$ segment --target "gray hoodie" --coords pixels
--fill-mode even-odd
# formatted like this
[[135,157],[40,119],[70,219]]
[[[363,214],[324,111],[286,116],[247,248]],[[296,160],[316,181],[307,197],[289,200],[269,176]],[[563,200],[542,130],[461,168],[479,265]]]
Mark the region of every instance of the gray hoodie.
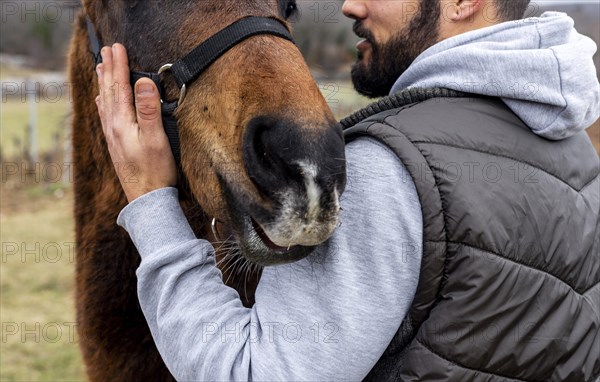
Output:
[[[136,199],[121,212],[117,222],[128,231],[142,258],[137,274],[139,300],[157,346],[167,366],[178,380],[214,381],[219,380],[290,381],[361,380],[371,369],[391,341],[410,306],[416,290],[420,268],[423,221],[419,201],[414,184],[406,169],[390,150],[369,138],[361,138],[347,146],[348,184],[341,200],[343,209],[340,226],[329,241],[319,247],[311,256],[296,263],[266,268],[256,294],[256,304],[249,309],[243,307],[236,292],[223,284],[210,243],[195,237],[179,206],[176,188],[161,189]],[[538,19],[507,23],[458,36],[435,45],[422,54],[396,84],[393,92],[408,87],[446,87],[489,95],[498,95],[538,134],[554,139],[567,137],[585,128],[598,117],[598,83],[591,60],[595,47],[590,40],[577,34],[568,16],[552,13]]]
[[564,13],[546,12],[540,17],[508,22],[449,38],[431,47],[421,54],[393,86],[392,93],[411,87],[441,87],[490,96],[499,96],[537,135],[556,140],[571,136],[590,126],[600,115],[600,87],[593,61],[596,45],[591,39],[578,33],[574,28],[574,21]]

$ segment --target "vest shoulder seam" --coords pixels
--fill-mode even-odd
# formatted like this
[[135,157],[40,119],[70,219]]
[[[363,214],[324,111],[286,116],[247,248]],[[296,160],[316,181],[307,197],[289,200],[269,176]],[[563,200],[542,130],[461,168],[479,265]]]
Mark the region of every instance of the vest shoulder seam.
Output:
[[591,180],[586,182],[585,185],[580,188],[579,189],[560,178],[555,174],[552,173],[529,162],[506,155],[484,150],[446,143],[432,141],[420,140],[412,141],[415,144],[422,144],[444,146],[477,152],[488,155],[500,157],[512,160],[516,162],[524,164],[530,166],[539,170],[549,175],[558,180],[579,193],[583,190],[583,188],[591,183],[597,178],[599,174],[596,174]]
[[416,341],[427,350],[433,354],[447,362],[448,362],[463,369],[475,372],[494,376],[520,382],[544,382],[542,381],[521,379],[501,374],[489,372],[489,371],[482,370],[475,368],[466,366],[448,358],[442,355],[438,352],[434,350],[429,346],[417,338],[415,338],[415,342]]

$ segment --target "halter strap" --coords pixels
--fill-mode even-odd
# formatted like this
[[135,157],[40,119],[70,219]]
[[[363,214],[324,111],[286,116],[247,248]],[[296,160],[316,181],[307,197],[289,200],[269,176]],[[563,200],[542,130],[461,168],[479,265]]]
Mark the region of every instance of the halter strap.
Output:
[[100,52],[102,45],[101,39],[99,38],[97,34],[93,23],[86,13],[86,20],[88,35],[88,37],[90,44],[91,51],[89,52],[92,54],[94,62],[94,68],[103,61]]
[[272,18],[250,16],[239,20],[230,25],[217,33],[191,51],[187,56],[173,64],[171,70],[180,88],[192,82],[206,70],[213,63],[221,56],[233,47],[250,37],[263,34],[273,35],[293,42],[293,39],[288,30],[280,21]]
[[[273,35],[294,42],[293,38],[285,25],[277,19],[264,17],[249,16],[236,21],[218,32],[192,50],[188,55],[172,64],[163,65],[172,75],[181,91],[180,99],[176,101],[162,104],[162,112],[163,125],[169,141],[175,159],[178,166],[180,165],[180,143],[178,126],[174,113],[185,94],[186,87],[193,82],[220,57],[233,47],[250,37],[257,35]],[[100,51],[103,44],[97,34],[93,23],[87,14],[86,21],[91,51],[94,59],[94,69],[102,60]],[[130,80],[133,87],[140,78],[149,78],[157,85],[162,101],[164,94],[160,73],[132,71]]]

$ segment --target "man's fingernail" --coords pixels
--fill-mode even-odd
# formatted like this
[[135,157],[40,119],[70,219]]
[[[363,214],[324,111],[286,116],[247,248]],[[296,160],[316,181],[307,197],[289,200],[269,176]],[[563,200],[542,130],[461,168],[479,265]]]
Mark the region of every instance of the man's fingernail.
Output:
[[143,84],[139,84],[137,87],[137,94],[140,95],[153,95],[154,93],[154,86],[153,86],[150,84],[145,83]]

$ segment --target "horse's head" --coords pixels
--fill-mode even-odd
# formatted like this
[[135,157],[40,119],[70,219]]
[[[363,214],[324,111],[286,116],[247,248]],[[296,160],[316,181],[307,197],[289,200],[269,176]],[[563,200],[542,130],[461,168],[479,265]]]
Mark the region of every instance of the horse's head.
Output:
[[[341,131],[312,77],[297,47],[287,40],[269,35],[260,35],[252,37],[233,47],[187,88],[187,96],[176,111],[181,140],[181,165],[191,191],[207,215],[216,217],[222,238],[231,234],[246,258],[256,263],[264,265],[289,262],[305,256],[311,247],[321,243],[331,236],[338,222],[340,194],[345,186],[344,144]],[[295,0],[146,1],[124,0],[117,1],[87,0],[84,5],[105,44],[121,41],[127,48],[132,70],[156,72],[163,64],[171,63],[185,56],[200,43],[235,21],[250,15],[276,18],[284,21],[295,11]],[[179,98],[179,90],[167,73],[164,79],[168,101]]]

